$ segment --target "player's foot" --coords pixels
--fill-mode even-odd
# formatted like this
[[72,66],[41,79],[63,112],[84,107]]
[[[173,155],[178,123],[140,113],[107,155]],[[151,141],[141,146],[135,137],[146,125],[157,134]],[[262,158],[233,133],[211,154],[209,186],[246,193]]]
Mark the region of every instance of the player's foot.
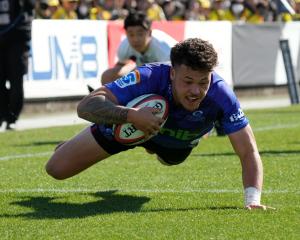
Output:
[[7,121],[6,130],[7,130],[11,131],[16,130],[16,124],[14,123],[8,123]]

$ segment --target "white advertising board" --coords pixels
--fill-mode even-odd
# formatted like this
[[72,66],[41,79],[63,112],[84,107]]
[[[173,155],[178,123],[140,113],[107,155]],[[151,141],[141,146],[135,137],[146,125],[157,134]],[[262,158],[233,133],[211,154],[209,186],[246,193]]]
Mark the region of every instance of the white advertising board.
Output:
[[29,60],[29,70],[25,78],[24,84],[25,98],[41,98],[84,95],[88,93],[87,84],[96,85],[100,85],[100,77],[103,71],[108,68],[107,49],[107,21],[79,20],[34,20],[32,27],[31,56]]
[[223,21],[207,21],[203,22],[195,21],[187,21],[185,27],[185,38],[195,37],[199,37],[211,43],[217,51],[219,63],[215,71],[232,87],[232,26],[231,22]]

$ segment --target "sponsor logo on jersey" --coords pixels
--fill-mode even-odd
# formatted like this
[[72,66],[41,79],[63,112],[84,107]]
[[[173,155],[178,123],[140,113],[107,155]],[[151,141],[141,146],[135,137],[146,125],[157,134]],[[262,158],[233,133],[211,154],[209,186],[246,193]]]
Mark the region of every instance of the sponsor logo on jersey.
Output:
[[138,70],[134,70],[136,71],[131,72],[128,74],[116,80],[115,83],[118,87],[123,88],[136,84],[140,82],[140,74]]
[[199,137],[199,133],[189,132],[191,131],[181,129],[177,129],[161,128],[160,131],[161,134],[176,138],[177,139],[184,141],[191,141],[198,137]]
[[203,112],[204,111],[198,110],[194,112],[190,115],[186,116],[186,120],[193,122],[203,122],[205,119]]
[[242,120],[245,116],[242,110],[240,109],[242,108],[239,108],[237,113],[232,114],[229,119],[230,119],[230,122],[236,122]]

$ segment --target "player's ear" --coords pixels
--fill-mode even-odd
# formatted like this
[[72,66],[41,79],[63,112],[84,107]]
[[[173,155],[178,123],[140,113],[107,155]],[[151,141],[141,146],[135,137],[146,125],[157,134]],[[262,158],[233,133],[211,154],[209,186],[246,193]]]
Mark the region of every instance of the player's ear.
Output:
[[175,71],[174,67],[171,67],[170,70],[170,79],[173,80],[175,79]]

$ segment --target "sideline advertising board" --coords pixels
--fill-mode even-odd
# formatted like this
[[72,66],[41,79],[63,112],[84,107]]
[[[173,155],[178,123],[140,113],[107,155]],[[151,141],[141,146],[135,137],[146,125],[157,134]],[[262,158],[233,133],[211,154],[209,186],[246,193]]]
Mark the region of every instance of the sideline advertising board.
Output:
[[34,20],[32,28],[31,56],[29,60],[29,70],[24,82],[25,98],[41,98],[54,97],[77,96],[88,94],[87,84],[100,85],[100,77],[103,71],[108,68],[107,51],[107,21],[79,20]]

